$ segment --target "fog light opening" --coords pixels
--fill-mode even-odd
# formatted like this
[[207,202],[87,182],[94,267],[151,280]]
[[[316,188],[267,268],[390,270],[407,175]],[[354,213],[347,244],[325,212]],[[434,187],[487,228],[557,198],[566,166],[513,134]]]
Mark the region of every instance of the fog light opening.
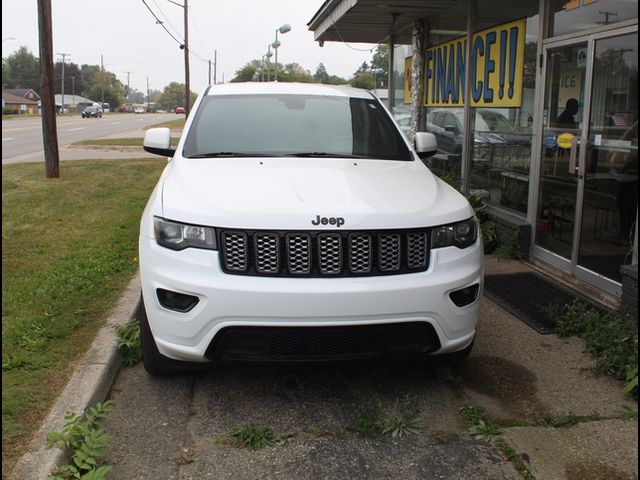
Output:
[[160,303],[164,308],[182,313],[187,313],[195,307],[199,301],[198,297],[173,291],[157,288],[157,297]]
[[451,292],[449,296],[454,303],[457,307],[463,307],[472,303],[477,299],[479,288],[479,284],[476,284]]

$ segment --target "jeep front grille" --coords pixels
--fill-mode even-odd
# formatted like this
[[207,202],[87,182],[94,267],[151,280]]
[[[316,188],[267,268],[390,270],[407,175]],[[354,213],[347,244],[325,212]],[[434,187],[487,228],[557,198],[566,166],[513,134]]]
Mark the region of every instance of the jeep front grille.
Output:
[[428,229],[381,231],[326,231],[267,231],[223,230],[219,232],[222,267],[226,273],[259,276],[305,276],[309,277],[344,276],[368,276],[398,274],[425,271],[429,264]]

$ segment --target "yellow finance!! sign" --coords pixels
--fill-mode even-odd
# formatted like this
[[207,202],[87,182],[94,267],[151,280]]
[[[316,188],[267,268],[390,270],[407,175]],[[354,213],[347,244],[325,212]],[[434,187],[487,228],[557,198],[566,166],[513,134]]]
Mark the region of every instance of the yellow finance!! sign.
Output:
[[[471,94],[470,105],[477,107],[520,107],[522,102],[522,93],[524,66],[524,53],[526,21],[522,19],[504,24],[475,33],[472,37],[470,79]],[[426,50],[425,55],[424,82],[425,106],[464,106],[466,89],[465,66],[467,43],[465,36],[435,46]]]

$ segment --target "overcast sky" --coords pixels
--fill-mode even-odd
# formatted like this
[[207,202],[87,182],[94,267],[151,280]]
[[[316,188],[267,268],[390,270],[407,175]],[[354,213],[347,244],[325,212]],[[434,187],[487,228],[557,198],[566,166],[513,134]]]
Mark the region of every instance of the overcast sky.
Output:
[[[199,94],[208,82],[208,61],[217,49],[218,82],[231,80],[237,70],[253,59],[260,59],[267,51],[268,45],[274,42],[276,29],[286,23],[291,25],[292,31],[278,37],[282,44],[277,54],[279,63],[298,63],[313,74],[319,63],[323,62],[329,74],[349,78],[364,61],[370,62],[373,45],[328,42],[321,48],[313,39],[313,32],[308,30],[307,24],[322,4],[324,0],[189,0],[189,27],[191,90]],[[88,64],[98,65],[103,54],[105,69],[113,72],[123,84],[127,83],[127,71],[130,71],[130,86],[144,93],[148,76],[150,88],[161,90],[172,81],[184,82],[184,54],[179,45],[156,21],[142,0],[52,0],[53,18],[53,53],[68,53],[67,60],[79,65]],[[25,45],[35,56],[39,56],[37,0],[2,0],[2,56],[6,57]],[[184,34],[183,9],[167,0],[145,0],[173,36],[182,41]]]

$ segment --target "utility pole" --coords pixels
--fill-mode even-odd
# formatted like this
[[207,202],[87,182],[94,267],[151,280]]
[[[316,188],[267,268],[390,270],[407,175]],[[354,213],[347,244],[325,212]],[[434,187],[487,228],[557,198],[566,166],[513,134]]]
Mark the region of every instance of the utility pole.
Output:
[[60,178],[59,157],[55,108],[55,84],[54,80],[55,74],[53,59],[52,36],[52,17],[51,0],[37,0],[39,37],[40,77],[43,138],[46,178]]
[[150,106],[150,102],[149,85],[149,79],[150,78],[146,77],[147,85],[147,110],[148,110]]
[[185,63],[185,117],[188,117],[190,110],[190,85],[189,62],[189,57],[188,34],[188,0],[184,0],[184,41]]
[[131,101],[130,100],[130,74],[134,72],[128,71],[124,72],[127,74],[127,102]]
[[103,108],[104,102],[104,69],[103,56],[101,53],[101,109]]
[[208,63],[208,85],[211,85],[211,60],[209,60]]
[[62,70],[61,74],[62,78],[61,87],[61,97],[62,109],[62,113],[64,113],[64,86],[65,88],[64,80],[65,58],[66,56],[70,56],[70,54],[66,53],[58,53],[56,54],[62,57],[62,64],[61,66]]
[[217,82],[217,50],[214,50],[214,72],[213,81],[215,85]]
[[75,76],[73,76],[71,77],[72,83],[72,102],[75,106]]
[[189,61],[188,27],[188,0],[184,0],[184,4],[180,4],[173,0],[166,0],[184,9],[184,44],[180,45],[180,48],[184,50],[185,72],[185,115],[188,116],[190,111],[190,84]]

